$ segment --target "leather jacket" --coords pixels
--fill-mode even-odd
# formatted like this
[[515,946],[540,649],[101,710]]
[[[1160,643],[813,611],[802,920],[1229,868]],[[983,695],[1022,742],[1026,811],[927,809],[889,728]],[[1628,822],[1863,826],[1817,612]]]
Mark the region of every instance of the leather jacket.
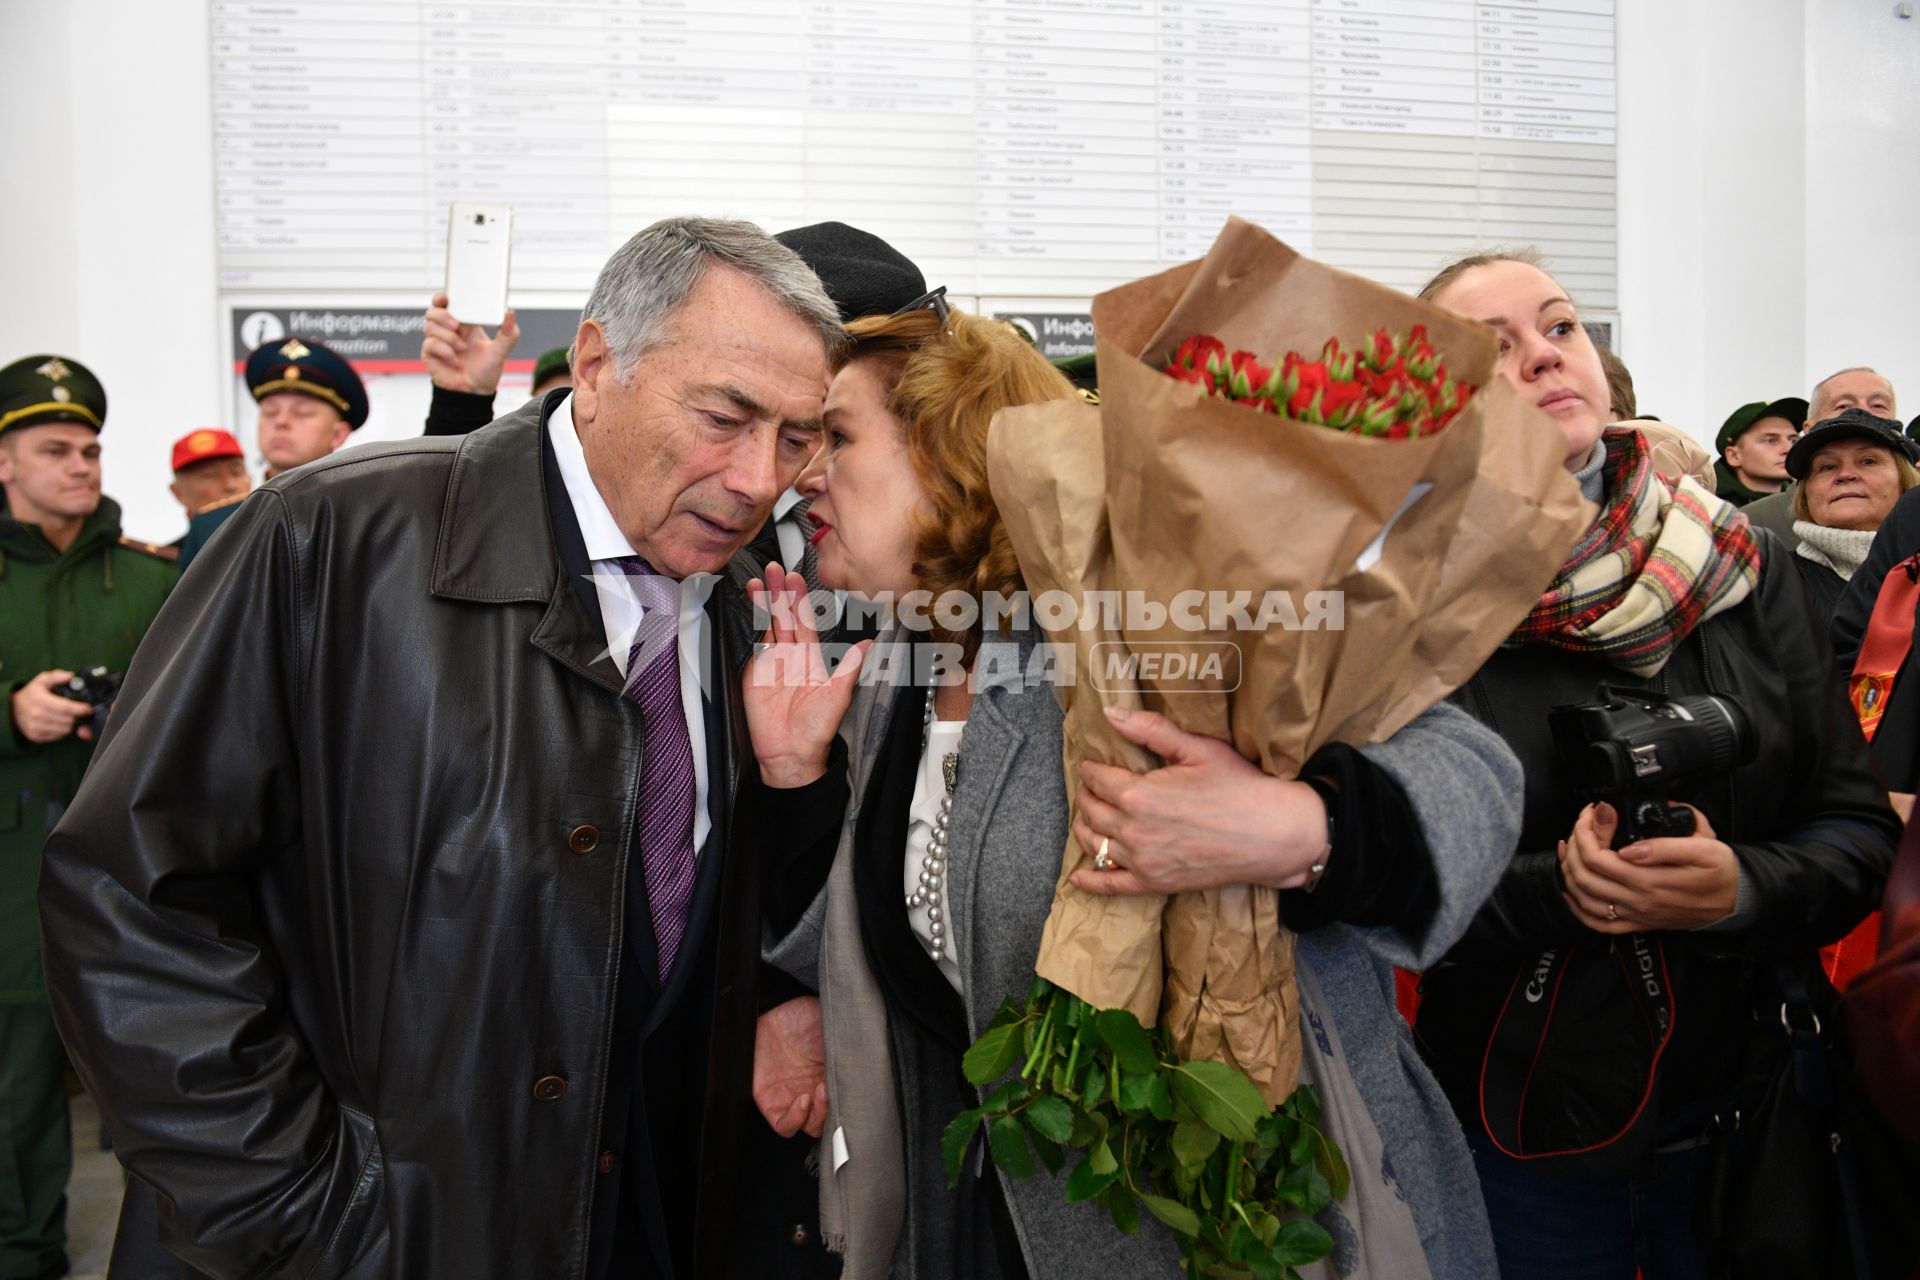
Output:
[[[610,1056],[623,954],[623,896],[639,875],[633,817],[640,784],[641,718],[557,554],[543,477],[542,424],[552,396],[470,436],[350,450],[277,479],[249,497],[183,581],[134,660],[113,722],[78,797],[49,841],[40,900],[49,980],[59,1025],[129,1172],[159,1191],[165,1246],[212,1277],[582,1277],[588,1264],[594,1201],[609,1185],[604,1110],[626,1103]],[[698,1007],[707,1071],[671,1103],[686,1114],[700,1157],[686,1171],[699,1259],[729,1248],[752,1044],[759,905],[751,857],[726,839],[744,730],[730,678],[708,680],[712,819],[682,955],[652,1007]],[[722,580],[707,603],[722,673],[736,672],[751,639],[738,588]],[[698,1276],[733,1270],[705,1260]]]
[[1878,902],[1900,832],[1843,693],[1792,558],[1769,533],[1757,529],[1763,561],[1759,583],[1746,600],[1695,628],[1656,677],[1646,681],[1592,658],[1539,645],[1500,649],[1453,697],[1457,704],[1500,733],[1522,762],[1526,777],[1522,837],[1508,870],[1462,941],[1424,978],[1417,1030],[1421,1046],[1470,1134],[1481,1130],[1477,1079],[1488,1037],[1519,964],[1571,943],[1595,938],[1566,907],[1556,851],[1585,803],[1556,751],[1547,720],[1553,707],[1591,701],[1599,684],[1653,689],[1668,696],[1720,694],[1741,704],[1758,742],[1752,761],[1685,788],[1672,799],[1697,806],[1735,853],[1744,881],[1739,919],[1729,928],[1658,933],[1675,965],[1674,1035],[1661,1065],[1663,1107],[1670,1111],[1713,1099],[1738,1071],[1758,998],[1755,981],[1772,957],[1811,957],[1818,947],[1842,937]]

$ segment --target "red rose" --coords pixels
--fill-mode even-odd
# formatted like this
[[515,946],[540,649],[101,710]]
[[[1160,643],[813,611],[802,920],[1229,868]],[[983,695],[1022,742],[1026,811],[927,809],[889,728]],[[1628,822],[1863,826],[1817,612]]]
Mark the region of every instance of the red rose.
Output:
[[1203,334],[1190,337],[1181,344],[1170,363],[1185,368],[1203,368],[1211,356],[1225,356],[1225,345],[1218,338]]

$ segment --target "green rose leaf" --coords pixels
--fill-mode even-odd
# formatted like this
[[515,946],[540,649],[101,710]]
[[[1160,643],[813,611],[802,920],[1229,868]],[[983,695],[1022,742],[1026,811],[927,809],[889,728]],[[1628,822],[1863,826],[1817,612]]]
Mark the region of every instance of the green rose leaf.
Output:
[[1025,1015],[1021,1006],[1014,1000],[1009,997],[1000,1007],[988,1024],[987,1030],[993,1030],[1005,1026],[1020,1022]]
[[1033,1159],[1027,1143],[1024,1127],[1018,1119],[1010,1116],[1002,1116],[992,1121],[989,1130],[989,1143],[996,1166],[1010,1176],[1025,1179],[1034,1173]]
[[1071,1140],[1074,1128],[1074,1108],[1062,1098],[1050,1095],[1036,1099],[1024,1113],[1031,1127],[1036,1133],[1057,1144],[1064,1144]]
[[1292,1219],[1283,1224],[1271,1247],[1269,1256],[1284,1266],[1298,1266],[1312,1263],[1332,1252],[1334,1243],[1332,1237],[1316,1223],[1307,1219]]
[[1095,1013],[1095,1027],[1125,1070],[1145,1075],[1154,1072],[1159,1064],[1148,1033],[1131,1013],[1123,1009],[1105,1009]]
[[1187,1206],[1169,1198],[1145,1194],[1141,1194],[1139,1200],[1154,1216],[1178,1233],[1191,1237],[1197,1237],[1201,1232],[1199,1217]]
[[1317,1168],[1330,1185],[1331,1193],[1335,1200],[1345,1200],[1351,1184],[1350,1170],[1338,1145],[1316,1130],[1314,1135],[1316,1142],[1315,1160]]
[[1068,1203],[1078,1203],[1095,1198],[1107,1190],[1118,1179],[1117,1167],[1104,1173],[1098,1172],[1090,1155],[1080,1163],[1069,1176],[1066,1187],[1066,1198]]
[[1064,1153],[1061,1146],[1037,1132],[1032,1132],[1027,1135],[1042,1164],[1050,1174],[1057,1175],[1064,1164]]
[[1244,1074],[1227,1065],[1208,1061],[1193,1061],[1179,1064],[1173,1071],[1172,1092],[1193,1109],[1202,1121],[1237,1143],[1255,1141],[1257,1122],[1269,1109],[1259,1091]]
[[1171,1140],[1171,1148],[1178,1166],[1186,1170],[1196,1170],[1202,1166],[1221,1142],[1221,1134],[1211,1127],[1200,1124],[1180,1124],[1174,1128]]
[[1027,1081],[1014,1079],[1001,1086],[983,1100],[981,1109],[988,1114],[1003,1114],[1025,1101],[1031,1095],[1031,1088]]
[[966,1051],[962,1062],[963,1072],[968,1081],[977,1086],[983,1086],[1001,1077],[1010,1069],[1019,1053],[1021,1027],[1017,1024],[1006,1024],[989,1029]]
[[1133,1194],[1123,1185],[1109,1186],[1102,1198],[1118,1230],[1127,1235],[1137,1234],[1139,1227],[1138,1208]]
[[1151,1093],[1157,1074],[1138,1074],[1123,1070],[1120,1079],[1119,1090],[1116,1101],[1121,1111],[1130,1114],[1141,1114],[1150,1112]]
[[1244,1223],[1235,1223],[1228,1241],[1228,1255],[1231,1259],[1244,1262],[1255,1256],[1266,1253],[1266,1247],[1257,1234]]
[[1297,1280],[1297,1275],[1286,1264],[1276,1261],[1271,1253],[1254,1253],[1246,1262],[1255,1280]]
[[1103,1140],[1094,1146],[1089,1153],[1089,1162],[1097,1174],[1116,1174],[1119,1166],[1108,1144]]
[[974,1134],[979,1125],[982,1113],[979,1109],[962,1112],[951,1121],[944,1132],[941,1143],[942,1158],[949,1178],[949,1188],[957,1187],[966,1152],[969,1148]]
[[1149,1110],[1156,1120],[1167,1121],[1174,1119],[1174,1097],[1169,1072],[1156,1072],[1152,1079],[1151,1091],[1148,1102]]

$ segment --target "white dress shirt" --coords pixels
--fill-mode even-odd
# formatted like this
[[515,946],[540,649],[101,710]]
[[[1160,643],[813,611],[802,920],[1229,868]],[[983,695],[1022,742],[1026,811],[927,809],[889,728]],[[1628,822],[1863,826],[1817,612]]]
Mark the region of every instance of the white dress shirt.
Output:
[[777,501],[771,518],[774,520],[782,567],[797,572],[802,561],[806,544],[806,535],[799,522],[786,518],[803,499],[803,495],[795,488],[789,487]]
[[[548,428],[559,470],[590,561],[611,657],[624,680],[634,638],[645,611],[628,574],[612,561],[636,554],[591,477],[573,420],[571,394],[549,415]],[[693,842],[697,855],[712,826],[707,802],[709,783],[701,673],[709,666],[705,602],[717,577],[699,573],[680,583],[678,630],[680,688],[696,776]]]

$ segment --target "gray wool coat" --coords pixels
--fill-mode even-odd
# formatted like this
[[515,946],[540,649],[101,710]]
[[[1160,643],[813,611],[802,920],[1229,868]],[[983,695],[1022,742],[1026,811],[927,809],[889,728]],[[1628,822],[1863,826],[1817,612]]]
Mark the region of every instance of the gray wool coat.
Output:
[[[1480,1280],[1498,1274],[1474,1167],[1452,1110],[1422,1063],[1394,1003],[1392,966],[1423,967],[1443,954],[1463,933],[1515,848],[1520,824],[1521,768],[1499,738],[1453,707],[1441,704],[1364,754],[1400,784],[1416,813],[1435,863],[1441,905],[1422,935],[1338,925],[1300,937],[1298,950],[1307,1051],[1337,1054],[1334,1073],[1348,1079],[1376,1133],[1379,1169],[1354,1166],[1355,1183],[1371,1178],[1408,1208],[1425,1260],[1405,1258],[1395,1273],[1432,1275],[1437,1280]],[[946,890],[969,1030],[976,1037],[1003,1001],[1028,990],[1067,835],[1067,794],[1062,768],[1062,711],[1051,686],[1002,683],[978,690],[969,715],[953,809]],[[1180,1274],[1172,1234],[1148,1216],[1138,1236],[1120,1235],[1102,1208],[1065,1202],[1064,1179],[1040,1171],[1031,1179],[1001,1179],[1030,1275],[1055,1280],[1114,1280]],[[859,802],[886,734],[892,687],[862,687],[845,721],[853,802],[839,854],[848,857]],[[1309,1273],[1341,1278],[1372,1273],[1363,1244],[1369,1225],[1352,1196],[1321,1219],[1337,1240],[1336,1253]],[[792,932],[770,943],[768,960],[814,986],[826,906],[824,890]],[[953,1211],[948,1197],[930,1194],[908,1204],[894,1270],[897,1280],[935,1280],[912,1274],[913,1237],[917,1226]],[[916,1080],[895,1078],[906,1116],[915,1114]],[[938,1131],[903,1135],[909,1151],[938,1148]],[[986,642],[1017,645],[1023,671],[1036,636]],[[828,1044],[828,1055],[859,1053],[858,1047]]]

